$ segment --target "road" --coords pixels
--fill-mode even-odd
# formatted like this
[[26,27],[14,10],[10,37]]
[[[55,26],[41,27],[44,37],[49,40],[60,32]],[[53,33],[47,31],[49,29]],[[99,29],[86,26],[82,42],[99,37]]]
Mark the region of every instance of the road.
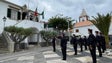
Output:
[[[59,46],[56,47],[56,49],[57,47],[56,52],[52,52],[52,48],[51,46],[47,47],[35,47],[31,49],[19,52],[13,53],[9,54],[11,53],[0,55],[0,63],[85,63],[89,62],[92,63],[92,60],[90,55],[89,50],[81,52],[79,52],[80,50],[78,47],[78,55],[74,55],[73,49],[71,45],[68,45],[67,50],[67,60],[65,61],[61,60],[62,58],[61,50]],[[97,55],[97,59],[98,63],[112,63],[112,56],[107,56],[104,52],[103,57],[98,57]],[[98,51],[97,54],[98,56]]]

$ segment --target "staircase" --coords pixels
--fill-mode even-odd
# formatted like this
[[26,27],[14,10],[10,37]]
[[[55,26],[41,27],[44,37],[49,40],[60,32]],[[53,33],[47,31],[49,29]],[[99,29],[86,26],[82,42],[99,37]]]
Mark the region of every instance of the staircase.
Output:
[[8,48],[7,44],[3,36],[2,35],[1,33],[0,35],[0,54],[6,53],[10,52],[8,50]]

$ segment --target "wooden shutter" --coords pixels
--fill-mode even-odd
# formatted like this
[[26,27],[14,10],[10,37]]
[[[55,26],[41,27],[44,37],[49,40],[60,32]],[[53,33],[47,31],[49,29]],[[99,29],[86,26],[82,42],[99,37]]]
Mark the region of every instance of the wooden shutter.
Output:
[[8,8],[7,11],[7,17],[10,18],[11,18],[11,9]]
[[22,19],[21,18],[21,14],[22,13],[18,12],[17,17],[18,20]]

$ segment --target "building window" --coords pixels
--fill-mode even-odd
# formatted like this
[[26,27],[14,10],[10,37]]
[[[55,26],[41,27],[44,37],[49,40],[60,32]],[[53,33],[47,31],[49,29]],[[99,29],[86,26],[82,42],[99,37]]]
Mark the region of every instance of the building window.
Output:
[[20,12],[19,12],[16,10],[8,8],[7,11],[7,17],[14,20],[20,20]]
[[11,18],[11,9],[8,8],[7,11],[7,17],[10,18]]
[[11,19],[17,20],[17,11],[13,10],[11,10]]

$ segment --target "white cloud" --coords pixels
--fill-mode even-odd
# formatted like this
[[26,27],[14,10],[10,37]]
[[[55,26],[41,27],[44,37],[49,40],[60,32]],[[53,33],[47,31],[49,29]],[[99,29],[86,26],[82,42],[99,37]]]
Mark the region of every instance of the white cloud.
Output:
[[44,7],[46,11],[52,12],[53,10],[52,6],[48,3],[46,2],[41,2],[41,6],[42,4],[43,6]]

